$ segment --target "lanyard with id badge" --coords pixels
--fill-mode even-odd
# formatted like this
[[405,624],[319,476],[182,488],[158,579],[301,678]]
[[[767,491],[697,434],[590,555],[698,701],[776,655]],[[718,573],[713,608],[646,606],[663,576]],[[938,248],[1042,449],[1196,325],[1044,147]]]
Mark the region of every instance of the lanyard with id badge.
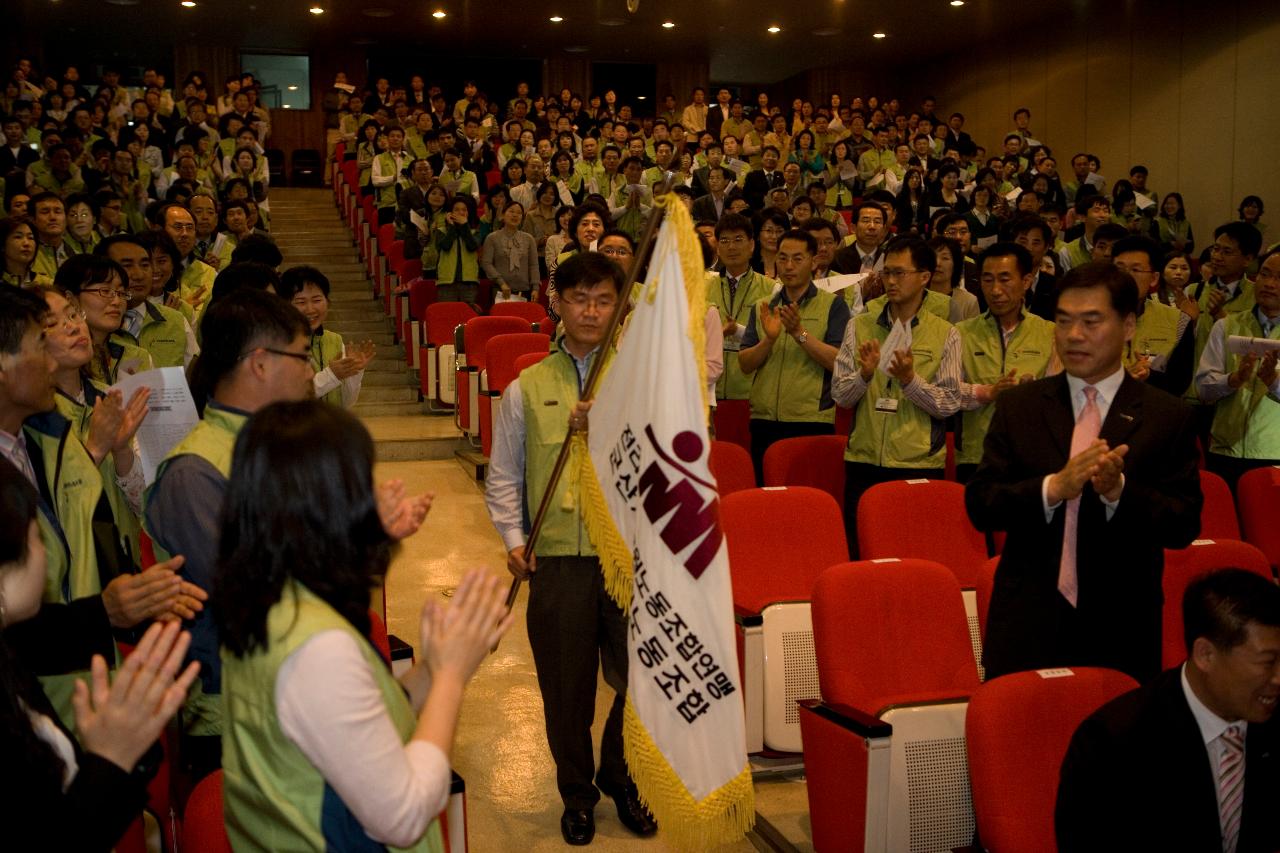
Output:
[[[881,345],[880,361],[877,369],[888,376],[888,367],[892,362],[895,352],[902,350],[911,350],[913,336],[911,326],[899,320],[895,320],[886,339]],[[892,389],[893,379],[890,375],[886,387],[886,393],[875,400],[875,412],[889,414],[896,414],[899,408],[900,400],[894,397],[889,396],[887,392]]]

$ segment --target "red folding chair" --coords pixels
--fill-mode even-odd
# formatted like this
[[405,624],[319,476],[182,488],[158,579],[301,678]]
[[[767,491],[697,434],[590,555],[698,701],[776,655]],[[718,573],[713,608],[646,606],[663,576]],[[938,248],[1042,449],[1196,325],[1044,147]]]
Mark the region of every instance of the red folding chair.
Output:
[[182,833],[182,849],[204,853],[232,853],[225,827],[223,812],[223,771],[219,769],[201,780],[189,797],[184,811]]
[[457,394],[458,398],[454,411],[456,425],[472,442],[478,445],[481,408],[480,399],[480,384],[481,374],[486,365],[486,344],[489,339],[497,335],[532,331],[528,322],[516,317],[498,317],[478,316],[467,320],[455,333]]
[[1218,569],[1237,568],[1253,572],[1274,583],[1271,566],[1263,552],[1249,543],[1236,540],[1222,540],[1198,539],[1185,549],[1166,550],[1162,584],[1163,597],[1162,616],[1162,666],[1167,669],[1186,660],[1189,651],[1185,644],[1183,628],[1182,601],[1187,586],[1199,576]]
[[728,441],[739,445],[749,451],[751,446],[749,425],[750,415],[750,406],[748,400],[731,400],[723,399],[717,401],[713,416],[715,427],[715,439],[723,441]]
[[1073,668],[1015,673],[996,678],[976,689],[970,701],[965,726],[970,777],[979,837],[985,849],[995,851],[1027,851],[1052,849],[1059,771],[1075,731],[1084,720],[1109,701],[1140,686],[1128,674],[1100,668]]
[[489,312],[489,316],[515,316],[526,320],[535,325],[538,330],[549,335],[553,334],[547,314],[543,307],[535,302],[504,302],[493,304]]
[[825,571],[813,589],[813,634],[822,699],[801,702],[800,714],[813,844],[816,850],[866,851],[947,850],[972,844],[974,830],[964,740],[964,719],[968,699],[979,683],[968,637],[960,588],[952,571],[937,563],[921,560],[844,562]]
[[525,353],[517,357],[514,363],[514,372],[517,377],[526,369],[538,363],[549,355],[549,352],[533,352],[529,353]]
[[550,347],[550,336],[540,332],[522,332],[511,334],[500,334],[489,338],[486,344],[485,367],[480,376],[480,431],[481,451],[487,457],[491,451],[493,428],[493,409],[505,388],[517,377],[516,362],[519,356],[529,353],[547,354]]
[[820,489],[831,495],[844,511],[845,472],[844,455],[847,440],[839,435],[799,437],[779,440],[770,446],[764,456],[763,482],[765,486],[808,486]]
[[[809,603],[814,582],[828,566],[847,560],[848,553],[842,515],[836,502],[825,492],[806,487],[739,490],[721,497],[721,522],[729,553],[738,649],[746,716],[747,752],[799,753],[801,747],[796,701],[819,696],[812,642],[812,626]],[[800,536],[786,530],[802,530]]]
[[384,277],[380,286],[386,303],[389,307],[389,313],[392,317],[396,336],[400,336],[407,306],[407,298],[401,301],[397,271],[404,262],[404,240],[393,240],[387,248],[383,264]]
[[749,452],[736,443],[718,440],[713,440],[709,454],[709,467],[717,485],[718,492],[722,497],[731,493],[756,488],[756,483],[753,463]]
[[466,302],[431,302],[424,304],[421,315],[417,313],[418,297],[429,289],[434,297],[435,282],[415,281],[411,293],[411,308],[415,315],[423,318],[424,339],[419,356],[419,369],[420,389],[429,410],[438,412],[452,410],[457,404],[456,367],[456,330],[478,315]]
[[1238,480],[1236,493],[1244,539],[1259,548],[1266,556],[1274,572],[1280,565],[1280,524],[1276,524],[1275,509],[1280,503],[1280,467],[1269,466],[1247,472]]
[[[931,560],[945,565],[953,571],[962,589],[974,656],[981,675],[982,637],[976,594],[979,575],[988,558],[985,537],[970,524],[964,504],[964,487],[954,482],[934,480],[909,480],[879,484],[864,492],[857,509],[857,524],[860,557],[866,560],[891,557]],[[898,523],[904,512],[918,523]]]
[[[426,345],[423,327],[427,307],[437,301],[438,291],[435,279],[426,279],[418,276],[408,280],[407,289],[408,294],[410,323],[409,334],[406,338],[406,346],[411,337],[414,342],[412,350],[406,349],[406,364],[421,371],[422,366],[421,351]],[[474,310],[470,314],[474,316]]]
[[1234,499],[1225,480],[1219,476],[1202,468],[1199,472],[1204,501],[1202,506],[1200,537],[1205,539],[1226,540],[1241,540],[1240,526]]

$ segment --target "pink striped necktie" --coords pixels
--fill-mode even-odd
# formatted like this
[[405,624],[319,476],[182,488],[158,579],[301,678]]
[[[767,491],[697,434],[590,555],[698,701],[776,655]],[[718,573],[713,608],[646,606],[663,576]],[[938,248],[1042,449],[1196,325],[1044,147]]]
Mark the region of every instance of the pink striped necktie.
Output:
[[[1078,597],[1078,583],[1076,553],[1080,496],[1067,501],[1064,534],[1057,589],[1072,606],[1076,608]],[[1086,385],[1083,390],[1086,398],[1086,402],[1076,421],[1072,436],[1070,456],[1074,457],[1088,448],[1099,436],[1101,425],[1100,412],[1096,404],[1097,388]]]
[[1219,737],[1222,746],[1218,767],[1218,795],[1221,827],[1223,842],[1223,853],[1232,853],[1236,850],[1241,826],[1245,773],[1244,736],[1241,728],[1237,723],[1227,727]]

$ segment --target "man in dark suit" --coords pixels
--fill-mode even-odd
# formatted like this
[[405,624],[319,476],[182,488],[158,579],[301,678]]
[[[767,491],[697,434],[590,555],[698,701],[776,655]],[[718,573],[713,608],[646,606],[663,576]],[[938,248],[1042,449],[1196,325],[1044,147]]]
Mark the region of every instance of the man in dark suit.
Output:
[[1137,287],[1128,274],[1106,263],[1089,263],[1071,272],[1059,285],[1054,342],[1065,374],[1020,385],[999,395],[980,465],[966,488],[966,510],[979,531],[1009,531],[993,587],[984,646],[987,678],[1012,672],[1063,666],[1101,666],[1121,670],[1144,682],[1160,672],[1163,549],[1186,547],[1198,534],[1202,500],[1190,410],[1179,400],[1130,377],[1123,369],[1122,354],[1136,324]]
[[1191,655],[1183,665],[1165,672],[1152,683],[1113,700],[1084,721],[1076,731],[1062,766],[1055,813],[1056,835],[1059,851],[1175,850],[1249,853],[1280,850],[1280,726],[1273,714],[1280,691],[1280,587],[1251,572],[1231,569],[1204,576],[1189,586],[1183,600],[1184,634]]
[[4,180],[6,208],[8,201],[13,195],[26,190],[25,173],[28,167],[40,159],[39,153],[25,142],[22,123],[14,116],[6,116],[3,121],[4,144],[0,148],[0,177]]
[[763,209],[768,191],[776,187],[784,185],[784,177],[777,167],[780,156],[777,147],[768,144],[762,150],[762,168],[748,173],[743,186],[743,196],[754,212]]
[[726,210],[733,193],[726,191],[728,180],[725,168],[721,166],[713,166],[708,169],[707,181],[708,187],[708,194],[695,199],[691,211],[692,218],[696,221],[704,221],[717,222]]
[[426,196],[431,187],[436,184],[436,178],[431,165],[427,159],[416,159],[410,165],[410,173],[413,181],[412,185],[402,191],[397,201],[396,225],[405,242],[405,258],[418,258],[422,253],[421,235],[417,227],[413,224],[411,214],[415,212],[429,221]]
[[721,132],[725,121],[731,118],[731,109],[732,95],[728,88],[721,87],[717,93],[717,101],[709,108],[706,118],[706,130],[712,134],[715,140],[721,140]]

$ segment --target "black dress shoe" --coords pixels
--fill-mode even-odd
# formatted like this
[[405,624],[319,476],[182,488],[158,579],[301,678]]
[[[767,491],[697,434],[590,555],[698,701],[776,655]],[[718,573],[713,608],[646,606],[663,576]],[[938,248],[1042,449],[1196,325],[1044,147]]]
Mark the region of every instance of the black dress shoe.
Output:
[[588,810],[565,809],[560,824],[563,838],[567,844],[574,846],[584,846],[590,844],[594,837],[595,827],[593,812]]
[[645,837],[655,834],[657,830],[657,824],[649,810],[641,803],[637,789],[634,783],[629,782],[622,791],[605,791],[606,794],[614,799],[620,821],[625,827],[638,836]]

